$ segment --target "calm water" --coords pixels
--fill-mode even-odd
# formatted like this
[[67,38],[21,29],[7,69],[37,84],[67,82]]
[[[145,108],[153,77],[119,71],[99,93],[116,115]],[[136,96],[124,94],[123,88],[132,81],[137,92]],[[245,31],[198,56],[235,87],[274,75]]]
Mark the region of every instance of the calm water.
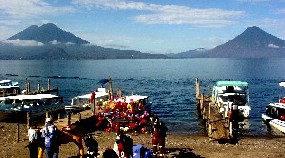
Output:
[[[46,89],[48,77],[51,79],[52,88],[59,87],[60,93],[64,98],[65,103],[69,104],[72,97],[90,92],[100,86],[97,82],[101,79],[111,76],[113,81],[114,90],[121,87],[123,94],[128,95],[132,93],[136,94],[148,95],[153,104],[152,108],[166,124],[170,130],[170,132],[195,134],[203,132],[196,116],[195,99],[195,78],[198,77],[202,82],[202,86],[213,85],[214,81],[227,79],[236,80],[243,80],[249,82],[250,94],[250,100],[252,108],[251,115],[249,119],[249,123],[250,127],[249,134],[266,134],[266,126],[262,124],[261,115],[265,110],[266,103],[277,101],[282,91],[279,87],[278,83],[285,80],[285,75],[284,71],[285,65],[285,59],[177,59],[152,59],[150,60],[92,60],[36,61],[38,60],[26,61],[16,60],[14,61],[0,60],[0,79],[12,79],[20,82],[23,89],[25,85],[24,82],[26,77],[30,80],[33,88],[36,89],[39,82]],[[61,76],[61,78],[52,78],[54,76]]]

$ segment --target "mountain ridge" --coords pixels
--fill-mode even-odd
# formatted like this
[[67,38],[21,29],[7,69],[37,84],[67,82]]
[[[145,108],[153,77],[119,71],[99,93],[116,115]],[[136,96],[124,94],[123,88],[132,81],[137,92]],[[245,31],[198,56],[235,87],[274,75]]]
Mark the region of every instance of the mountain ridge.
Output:
[[5,41],[0,42],[0,59],[4,59],[6,60],[13,59],[11,60],[20,59],[84,59],[153,59],[170,58],[165,55],[161,54],[155,54],[143,53],[139,51],[131,50],[122,50],[118,49],[106,48],[100,46],[89,44],[91,43],[80,38],[69,32],[63,30],[58,27],[52,23],[48,23],[41,26],[33,25],[14,35],[9,38]]
[[285,57],[285,41],[274,36],[268,33],[256,26],[251,26],[253,27],[248,27],[245,31],[238,35],[234,38],[223,44],[219,45],[212,49],[206,50],[203,52],[199,51],[191,50],[184,52],[178,53],[173,57],[178,58],[255,58],[278,57]]
[[23,40],[32,40],[44,43],[45,44],[51,42],[55,40],[58,42],[65,43],[70,42],[76,44],[87,44],[91,43],[89,42],[78,37],[77,37],[71,33],[63,30],[57,27],[55,24],[51,23],[46,23],[48,24],[43,24],[43,25],[39,27],[36,25],[31,25],[31,26],[16,34],[7,39],[8,40],[18,40],[16,39]]

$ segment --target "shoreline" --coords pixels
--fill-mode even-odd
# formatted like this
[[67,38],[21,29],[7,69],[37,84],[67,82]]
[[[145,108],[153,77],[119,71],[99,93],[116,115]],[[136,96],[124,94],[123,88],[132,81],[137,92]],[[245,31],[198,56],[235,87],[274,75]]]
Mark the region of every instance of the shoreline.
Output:
[[[234,157],[242,158],[246,157],[255,158],[281,157],[285,157],[285,136],[263,135],[244,135],[240,136],[236,144],[232,144],[228,143],[220,144],[216,141],[210,141],[209,138],[202,134],[176,134],[168,133],[166,140],[166,149],[167,153],[166,156],[170,158],[192,158],[211,157],[215,158]],[[17,144],[16,134],[17,126],[10,123],[0,122],[0,157],[7,158],[13,157],[16,158],[29,158],[29,149],[24,147],[28,144],[27,137],[27,129],[25,125],[21,124],[20,127],[20,142]],[[116,137],[114,132],[108,133],[101,131],[95,131],[93,137],[98,141],[99,147],[99,158],[101,157],[106,148],[112,148]],[[60,145],[60,149],[59,158],[75,158],[77,154],[78,150],[77,146],[73,143],[69,143]],[[139,134],[137,135],[131,135],[135,144],[141,144],[150,149],[152,148],[150,134]],[[86,153],[86,146],[83,151]]]

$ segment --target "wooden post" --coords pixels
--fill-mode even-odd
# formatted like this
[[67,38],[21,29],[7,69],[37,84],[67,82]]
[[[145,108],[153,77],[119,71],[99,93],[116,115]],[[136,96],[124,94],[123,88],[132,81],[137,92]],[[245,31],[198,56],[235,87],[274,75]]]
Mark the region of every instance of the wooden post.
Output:
[[204,92],[201,96],[201,101],[200,99],[201,104],[200,105],[200,109],[203,110],[204,106],[204,98],[205,100]]
[[50,79],[48,79],[48,90],[50,90]]
[[38,83],[38,94],[40,91],[40,83]]
[[68,111],[67,115],[68,123],[69,127],[71,123],[71,113],[72,112]]
[[25,82],[26,84],[26,93],[24,94],[28,94],[28,80],[27,77]]
[[117,91],[117,95],[118,97],[122,97],[122,92],[120,88],[118,88]]
[[46,118],[49,118],[49,114],[50,113],[46,112]]
[[95,115],[96,109],[96,96],[94,97],[93,106],[93,112],[92,110],[93,115]]
[[30,92],[30,82],[28,80],[27,86],[28,84],[27,90],[28,88],[27,93],[28,95]]
[[27,115],[27,128],[31,127],[30,126],[30,112],[27,112],[26,117]]
[[16,131],[17,135],[17,143],[21,142],[20,141],[20,130],[19,123],[17,123],[17,133]]
[[110,76],[109,78],[109,84],[110,88],[109,86],[110,94],[110,100],[113,100],[113,91],[112,80]]
[[61,117],[61,115],[59,111],[58,114],[57,119],[59,120]]
[[200,97],[200,85],[199,80],[200,79],[196,78],[196,99]]

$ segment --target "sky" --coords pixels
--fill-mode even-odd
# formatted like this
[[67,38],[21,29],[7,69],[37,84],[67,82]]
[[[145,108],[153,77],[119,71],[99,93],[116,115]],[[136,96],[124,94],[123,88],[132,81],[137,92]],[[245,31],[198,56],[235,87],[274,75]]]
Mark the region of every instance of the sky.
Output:
[[178,53],[199,48],[211,49],[232,39],[243,32],[247,27],[256,26],[273,35],[281,39],[285,40],[285,0],[0,0],[0,41],[4,41],[8,38],[32,25],[36,25],[40,26],[46,23],[54,23],[60,28],[88,41],[93,44],[109,48],[136,50],[146,53],[157,53],[161,54],[174,53]]

